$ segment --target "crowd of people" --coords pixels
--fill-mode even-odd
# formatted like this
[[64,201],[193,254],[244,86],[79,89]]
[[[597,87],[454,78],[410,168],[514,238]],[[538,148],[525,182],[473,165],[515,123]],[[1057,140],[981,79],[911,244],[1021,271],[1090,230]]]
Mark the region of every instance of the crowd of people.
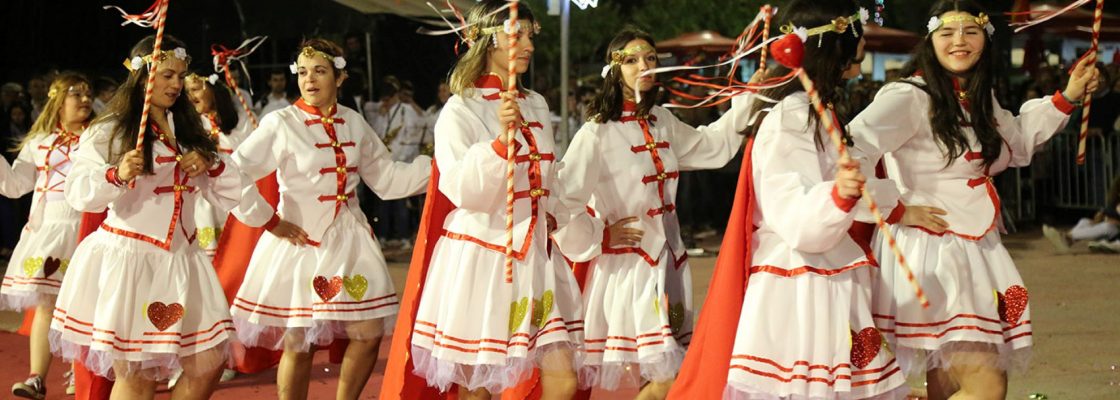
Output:
[[[356,43],[310,38],[293,49],[289,70],[270,73],[260,99],[242,99],[236,83],[194,67],[184,44],[170,35],[140,39],[125,57],[126,78],[119,83],[66,72],[29,80],[26,99],[4,84],[5,115],[17,157],[0,163],[0,194],[13,199],[34,192],[21,212],[25,217],[0,288],[0,308],[31,311],[29,376],[11,387],[16,397],[44,399],[52,354],[71,362],[79,399],[151,399],[166,380],[174,398],[209,399],[223,378],[275,368],[278,398],[307,398],[314,351],[328,347],[341,365],[335,397],[356,400],[374,372],[383,337],[392,336],[380,398],[569,399],[596,389],[636,388],[639,399],[904,398],[910,393],[904,374],[925,374],[929,399],[1005,397],[1009,372],[1025,367],[1033,339],[1029,294],[997,230],[1001,209],[992,177],[1010,168],[1027,166],[1088,96],[1108,96],[1113,83],[1091,54],[1075,63],[1067,78],[1009,112],[994,95],[992,24],[982,8],[968,0],[940,0],[933,5],[927,33],[898,79],[885,84],[857,83],[868,13],[851,0],[789,2],[775,22],[789,32],[773,45],[774,63],[763,66],[722,106],[675,113],[660,105],[666,91],[653,72],[660,64],[654,38],[637,28],[620,28],[604,47],[602,81],[572,92],[570,130],[559,133],[555,105],[524,85],[540,24],[528,6],[483,0],[464,13],[463,51],[429,109],[416,104],[411,83],[387,76],[377,84],[377,100],[352,95]],[[695,240],[725,230],[703,311],[693,304],[690,256],[697,255]],[[1046,230],[1060,248],[1088,231],[1117,233],[1112,203],[1068,234]],[[385,253],[389,249],[414,249],[405,288],[394,287]],[[710,193],[735,186],[735,195],[718,201]],[[294,74],[298,98],[286,88]]]

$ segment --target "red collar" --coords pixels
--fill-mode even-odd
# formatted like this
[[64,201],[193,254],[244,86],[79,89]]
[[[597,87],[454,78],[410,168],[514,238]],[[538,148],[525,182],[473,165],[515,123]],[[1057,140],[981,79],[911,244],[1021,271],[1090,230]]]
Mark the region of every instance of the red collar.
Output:
[[487,89],[506,90],[505,86],[503,85],[503,81],[501,77],[497,75],[488,73],[482,75],[477,79],[475,80],[474,85],[476,88],[483,89]]
[[313,106],[306,103],[304,99],[301,98],[296,101],[294,105],[298,108],[310,114],[321,118],[324,117],[333,117],[337,112],[337,104],[331,107],[329,115],[324,115],[319,108]]
[[637,111],[638,107],[638,104],[632,101],[626,100],[624,100],[623,105],[622,111],[627,112],[633,112]]

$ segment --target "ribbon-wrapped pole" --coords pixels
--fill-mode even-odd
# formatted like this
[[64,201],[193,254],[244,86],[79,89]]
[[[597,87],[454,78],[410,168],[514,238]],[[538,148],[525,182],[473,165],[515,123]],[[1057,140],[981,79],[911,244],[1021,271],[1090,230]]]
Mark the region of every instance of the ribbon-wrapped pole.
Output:
[[[761,7],[761,12],[764,16],[764,20],[762,34],[762,42],[764,43],[768,41],[772,16],[772,6],[768,4]],[[759,68],[765,70],[767,63],[767,49],[764,45],[760,50],[760,57]]]
[[[1084,97],[1076,159],[1077,165],[1084,165],[1086,160],[1086,145],[1089,127],[1089,121],[1092,99],[1092,93],[1086,93]],[[1103,14],[1103,0],[1096,0],[1092,30],[1091,46],[1086,57],[1090,57],[1095,60],[1098,52],[1099,39]]]
[[[514,257],[514,234],[513,227],[514,223],[515,173],[515,135],[518,127],[515,120],[509,124],[506,134],[507,144],[506,154],[507,164],[506,237],[505,282],[512,283]],[[519,0],[510,1],[509,18],[506,24],[506,28],[508,35],[508,57],[507,92],[516,102],[517,94],[517,78],[516,63],[519,34],[518,11]]]
[[149,64],[148,79],[145,85],[145,93],[136,145],[136,149],[142,149],[147,128],[151,105],[151,100],[154,87],[156,72],[158,61],[162,56],[161,48],[163,39],[168,4],[169,0],[157,0],[156,12],[157,14],[154,24],[156,28],[156,32],[151,59]]
[[246,40],[238,47],[234,49],[229,49],[221,45],[212,45],[211,52],[213,56],[215,71],[223,73],[227,84],[234,92],[242,106],[254,128],[258,127],[258,121],[249,103],[240,90],[238,83],[231,73],[230,68],[231,62],[237,62],[248,80],[248,71],[243,60],[266,40],[268,36],[258,36]]

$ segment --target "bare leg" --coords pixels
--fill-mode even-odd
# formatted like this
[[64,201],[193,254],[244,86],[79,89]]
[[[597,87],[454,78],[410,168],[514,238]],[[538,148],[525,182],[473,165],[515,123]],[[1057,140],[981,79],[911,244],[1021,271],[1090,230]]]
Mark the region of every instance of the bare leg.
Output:
[[36,313],[32,322],[30,337],[30,372],[45,378],[47,376],[51,362],[51,356],[49,344],[49,329],[54,310],[53,301],[51,301],[46,304],[41,304],[35,308]]
[[952,400],[1000,400],[1006,398],[1007,382],[1007,376],[1005,372],[997,367],[998,353],[976,352],[970,352],[957,355],[975,361],[974,363],[956,363],[950,367],[948,373],[959,386],[959,390],[949,398]]
[[138,373],[128,374],[128,363],[124,361],[118,361],[114,363],[114,369],[116,377],[110,396],[110,400],[148,400],[153,399],[156,390],[157,382],[144,378],[142,374]]
[[668,381],[650,382],[643,387],[635,399],[636,400],[662,400],[666,398],[673,383],[673,379]]
[[289,330],[285,336],[285,348],[277,371],[277,387],[279,399],[284,400],[306,400],[309,386],[312,363],[312,355],[309,351],[301,349],[304,336],[302,331]]
[[927,371],[926,376],[927,385],[926,385],[928,400],[946,400],[954,393],[960,389],[953,381],[948,372],[943,369],[938,368]]
[[491,394],[484,388],[476,389],[472,391],[460,386],[458,399],[461,400],[491,400]]
[[220,378],[225,359],[224,353],[219,349],[212,349],[181,359],[183,371],[178,383],[173,388],[171,399],[176,400],[197,400],[209,399],[216,388]]
[[344,355],[336,398],[340,400],[354,400],[358,399],[372,373],[376,363],[383,330],[383,324],[381,319],[349,323],[346,328],[348,335],[351,339]]
[[573,355],[571,350],[566,348],[551,351],[543,356],[540,363],[542,394],[541,400],[571,400],[577,391],[578,379],[573,367]]

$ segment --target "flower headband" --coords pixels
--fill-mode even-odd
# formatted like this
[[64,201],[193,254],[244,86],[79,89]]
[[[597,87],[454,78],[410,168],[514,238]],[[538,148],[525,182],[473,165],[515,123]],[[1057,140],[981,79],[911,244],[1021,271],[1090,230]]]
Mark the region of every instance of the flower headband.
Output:
[[601,76],[605,78],[612,67],[616,65],[620,65],[625,58],[645,51],[655,51],[654,47],[644,44],[633,46],[633,47],[616,50],[611,53],[611,59],[609,63],[603,67]]
[[206,81],[212,86],[216,84],[219,78],[218,74],[212,74],[205,78],[195,73],[191,73],[185,78],[189,81],[195,82],[199,82]]
[[931,17],[927,24],[928,33],[931,34],[946,25],[953,23],[958,23],[962,24],[966,22],[974,22],[979,26],[983,27],[989,36],[994,34],[996,28],[991,23],[988,15],[984,13],[980,13],[977,17],[965,11],[961,14],[945,17],[935,16]]
[[[473,44],[481,35],[491,35],[498,32],[503,32],[507,34],[512,34],[516,32],[520,32],[521,26],[520,19],[511,25],[510,20],[507,19],[500,25],[483,28],[479,28],[478,26],[472,26],[465,31],[464,40],[469,44]],[[532,25],[533,33],[535,34],[539,34],[541,29],[539,22],[533,21]]]
[[[164,50],[159,52],[156,56],[156,61],[161,62],[172,56],[178,59],[189,63],[190,58],[185,48],[179,47],[172,50]],[[149,54],[142,57],[138,56],[126,60],[122,63],[129,71],[134,72],[138,71],[146,64],[151,65],[153,56]]]
[[[828,24],[812,28],[797,27],[792,23],[781,27],[780,31],[785,34],[793,33],[798,35],[804,42],[808,37],[822,35],[829,32],[843,33],[847,31],[854,21],[859,21],[861,25],[866,25],[870,15],[867,9],[861,7],[856,13],[849,16],[843,16],[835,18]],[[852,35],[858,37],[858,33],[852,28]]]
[[[78,83],[80,84],[70,86],[66,88],[65,93],[69,94],[72,93],[79,93],[80,87],[84,86],[88,88],[88,84],[84,83]],[[48,93],[48,98],[53,98],[60,94],[60,90],[56,88],[51,88]]]
[[[347,64],[345,58],[338,56],[333,56],[309,46],[306,46],[301,50],[300,55],[310,58],[316,57],[320,57],[332,63],[335,68],[341,70],[345,68]],[[296,61],[293,61],[289,66],[292,74],[298,74],[298,66]]]

